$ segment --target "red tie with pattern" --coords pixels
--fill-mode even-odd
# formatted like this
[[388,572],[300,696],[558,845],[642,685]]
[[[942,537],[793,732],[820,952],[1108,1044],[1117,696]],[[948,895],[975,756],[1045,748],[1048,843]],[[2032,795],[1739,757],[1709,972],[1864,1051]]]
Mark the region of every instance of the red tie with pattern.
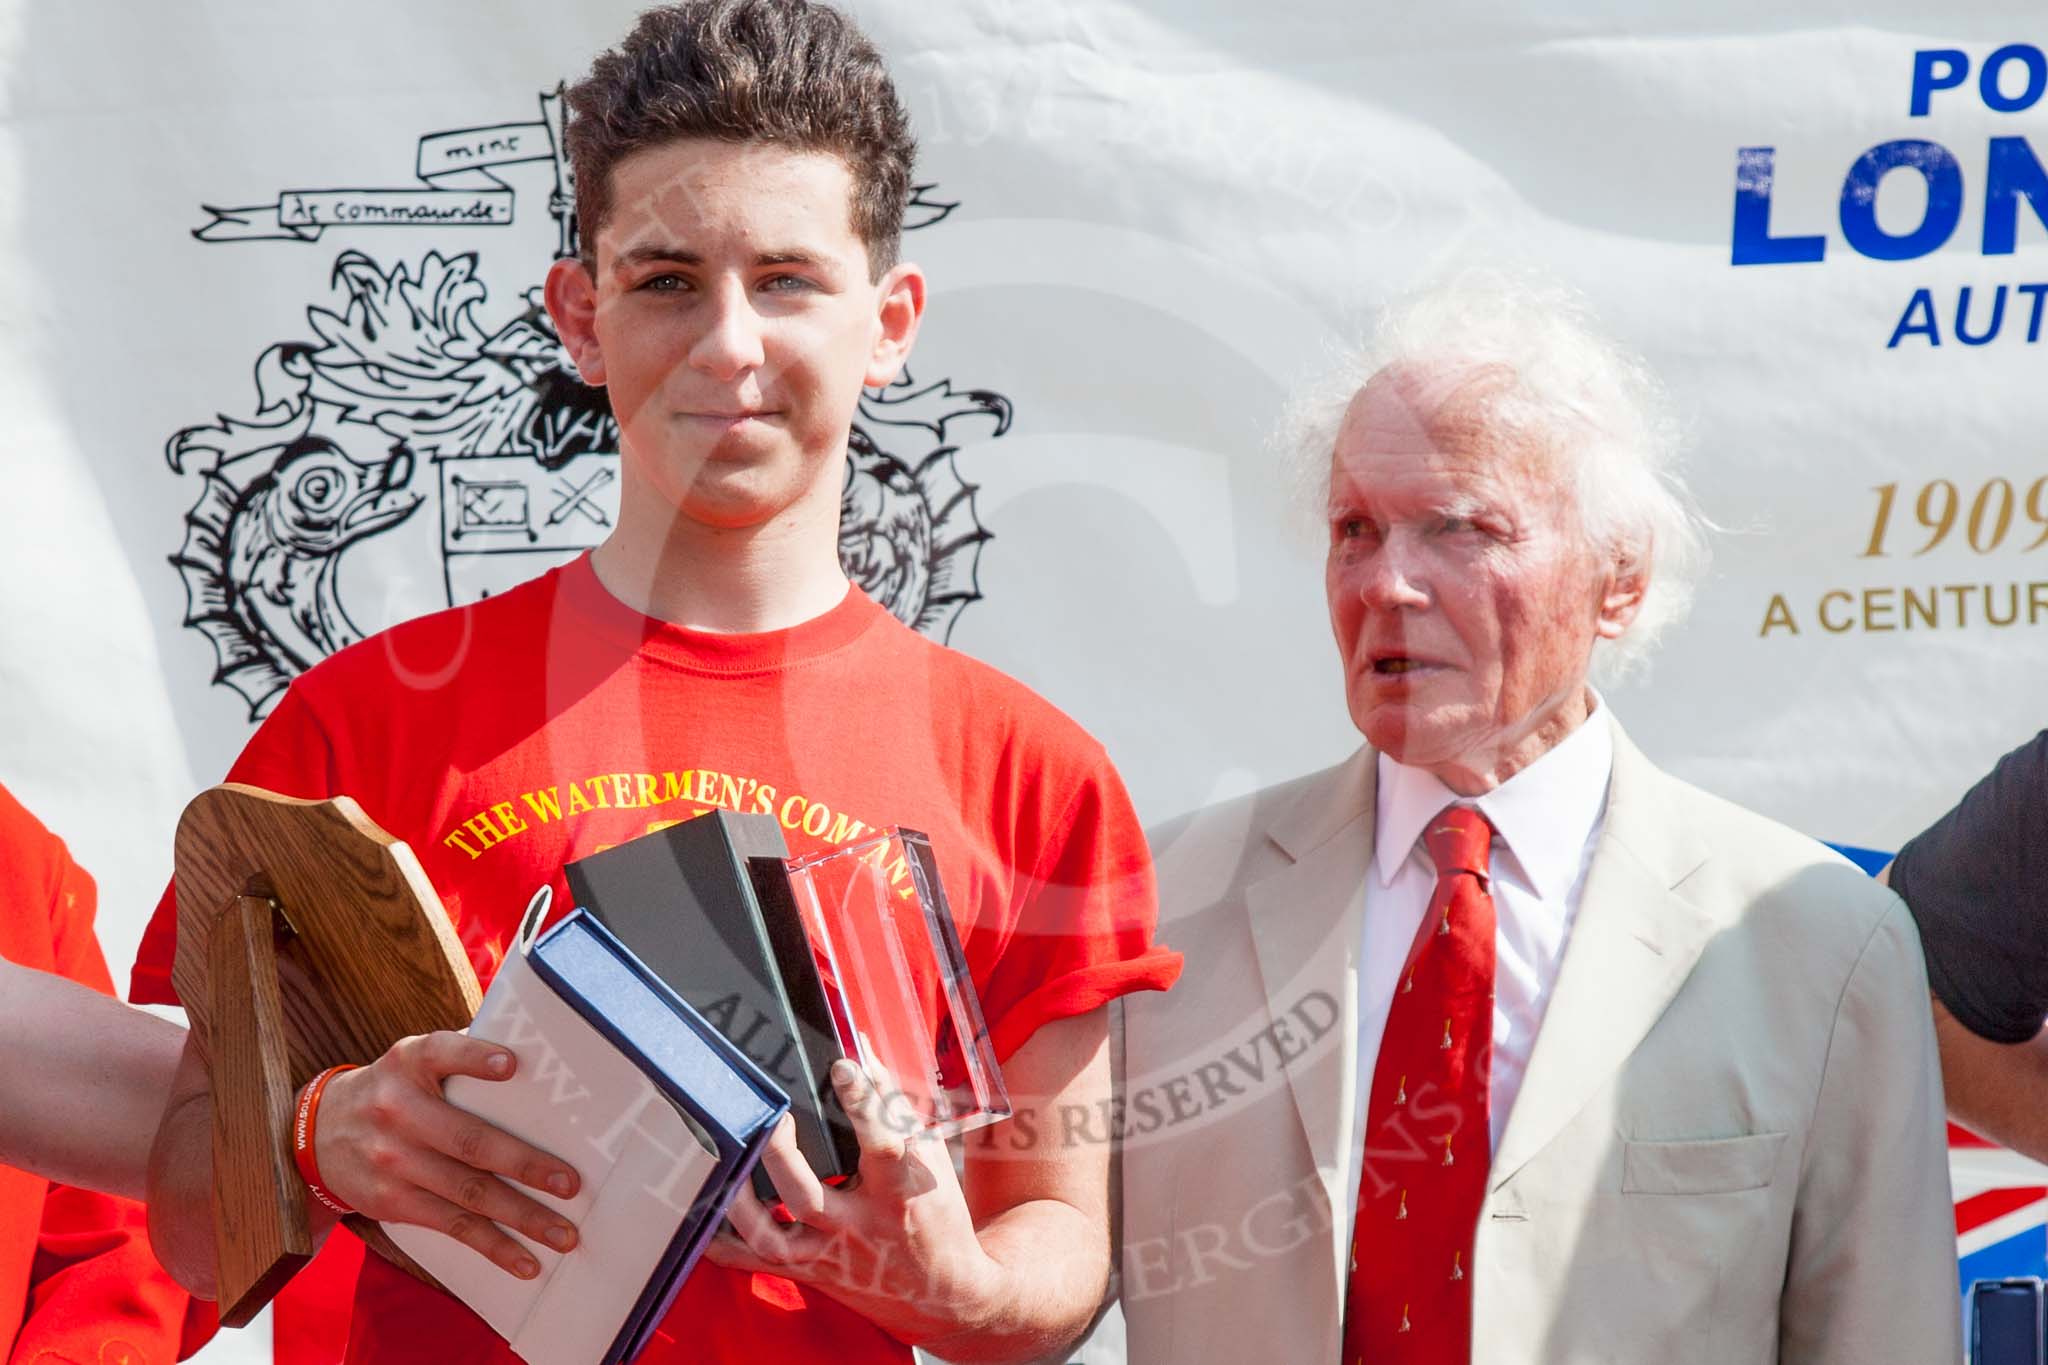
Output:
[[1472,808],[1451,805],[1430,821],[1423,838],[1437,870],[1437,886],[1390,1006],[1366,1108],[1366,1141],[1350,1263],[1342,1365],[1468,1365],[1471,1351],[1471,1272],[1473,1248],[1490,1165],[1489,1094],[1495,961],[1495,908],[1488,888],[1491,824]]

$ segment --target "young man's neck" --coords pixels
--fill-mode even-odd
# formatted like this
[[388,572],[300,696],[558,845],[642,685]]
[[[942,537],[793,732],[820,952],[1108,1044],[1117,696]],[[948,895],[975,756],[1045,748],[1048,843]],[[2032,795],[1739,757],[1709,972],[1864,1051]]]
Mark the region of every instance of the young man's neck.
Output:
[[592,554],[593,570],[610,595],[642,614],[688,628],[728,634],[753,633],[789,628],[826,613],[843,601],[849,586],[838,556],[839,499],[836,485],[828,501],[817,497],[791,507],[766,524],[742,529],[713,528],[680,516],[659,497],[633,497],[630,487],[623,492],[618,526]]

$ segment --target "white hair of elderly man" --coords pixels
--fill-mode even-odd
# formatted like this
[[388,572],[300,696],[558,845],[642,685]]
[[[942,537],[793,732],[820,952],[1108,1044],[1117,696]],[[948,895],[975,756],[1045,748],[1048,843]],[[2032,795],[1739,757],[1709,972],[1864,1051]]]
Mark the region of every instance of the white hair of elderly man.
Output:
[[1366,344],[1348,350],[1328,372],[1303,387],[1290,402],[1275,444],[1292,469],[1299,495],[1320,521],[1328,490],[1332,451],[1348,405],[1378,375],[1497,369],[1514,377],[1485,399],[1485,419],[1509,439],[1537,440],[1570,462],[1581,528],[1591,541],[1634,564],[1649,560],[1648,590],[1629,630],[1616,640],[1602,642],[1593,659],[1597,677],[1614,682],[1645,662],[1660,633],[1683,618],[1708,560],[1707,523],[1681,477],[1682,431],[1662,386],[1644,361],[1601,329],[1575,291],[1492,269],[1466,269],[1387,304]]

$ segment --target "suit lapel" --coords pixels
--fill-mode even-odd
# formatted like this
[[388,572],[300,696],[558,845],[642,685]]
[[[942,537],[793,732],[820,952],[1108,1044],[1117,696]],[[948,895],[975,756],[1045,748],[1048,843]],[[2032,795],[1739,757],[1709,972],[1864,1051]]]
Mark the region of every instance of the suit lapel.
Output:
[[1686,980],[1716,926],[1709,916],[1674,890],[1706,860],[1705,847],[1674,823],[1674,808],[1660,794],[1670,781],[1649,763],[1615,724],[1613,771],[1602,832],[1529,1065],[1494,1159],[1490,1186],[1498,1188],[1550,1142],[1592,1098],[1637,1047]]
[[[1364,891],[1373,855],[1375,765],[1372,751],[1367,747],[1311,785],[1268,826],[1267,834],[1291,862],[1245,888],[1245,902],[1269,1019],[1303,1041],[1314,1035],[1317,1045],[1286,1068],[1292,1102],[1315,1164],[1335,1198],[1341,1200],[1352,1130],[1357,1046],[1357,958]],[[1337,1209],[1331,1236],[1333,1274],[1341,1263],[1346,1217]]]

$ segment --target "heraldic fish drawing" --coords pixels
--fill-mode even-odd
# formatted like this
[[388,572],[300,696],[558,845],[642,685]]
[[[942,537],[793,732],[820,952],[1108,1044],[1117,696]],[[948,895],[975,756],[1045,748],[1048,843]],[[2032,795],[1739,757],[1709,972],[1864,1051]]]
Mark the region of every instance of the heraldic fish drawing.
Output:
[[[195,485],[182,545],[171,560],[186,588],[185,624],[208,638],[218,659],[213,681],[239,693],[254,720],[265,715],[294,676],[388,622],[351,616],[342,564],[352,549],[411,520],[431,498],[438,499],[444,604],[459,605],[507,588],[597,544],[611,528],[619,504],[618,429],[602,391],[581,383],[533,286],[495,317],[476,253],[427,252],[388,263],[352,247],[333,258],[329,304],[305,307],[308,335],[270,345],[256,361],[254,411],[178,430],[165,447],[171,469]],[[990,538],[954,458],[965,439],[1003,436],[1013,419],[1010,401],[997,392],[915,380],[909,372],[861,397],[842,495],[841,557],[850,578],[907,624],[942,641],[979,591],[979,549]],[[561,156],[559,95],[546,94],[539,121],[431,134],[419,139],[419,186],[377,191],[293,191],[272,205],[210,210],[200,241],[318,241],[323,232],[366,222],[363,212],[327,208],[347,195],[388,207],[379,229],[428,221],[510,224],[515,190],[502,178],[524,162],[551,165],[559,253],[574,253],[573,181]],[[919,186],[904,218],[907,231],[940,222],[955,208]]]

